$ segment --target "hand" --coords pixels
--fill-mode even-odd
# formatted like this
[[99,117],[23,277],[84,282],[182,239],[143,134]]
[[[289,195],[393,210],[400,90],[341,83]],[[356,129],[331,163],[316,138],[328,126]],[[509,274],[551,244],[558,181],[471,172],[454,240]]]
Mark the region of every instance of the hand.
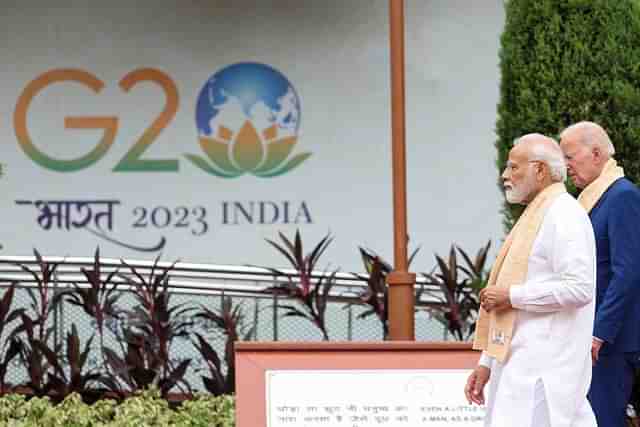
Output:
[[513,307],[511,306],[509,288],[492,286],[484,288],[480,292],[480,302],[483,309],[489,312],[493,310],[501,310]]
[[599,358],[599,352],[603,344],[603,341],[601,341],[595,338],[592,338],[592,345],[591,350],[592,360],[592,364],[595,365]]
[[487,367],[480,365],[479,364],[469,376],[464,391],[469,404],[474,403],[481,405],[485,405],[484,388],[490,377],[491,370]]

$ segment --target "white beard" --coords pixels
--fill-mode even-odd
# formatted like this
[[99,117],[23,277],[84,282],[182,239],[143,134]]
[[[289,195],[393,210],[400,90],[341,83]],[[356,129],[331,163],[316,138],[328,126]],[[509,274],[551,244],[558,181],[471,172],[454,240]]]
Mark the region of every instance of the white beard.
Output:
[[513,204],[522,204],[522,203],[527,195],[528,194],[522,194],[522,192],[517,189],[513,189],[511,190],[506,190],[505,192],[505,196],[508,203]]
[[523,180],[519,186],[514,185],[511,181],[511,188],[505,190],[505,196],[508,203],[513,204],[527,204],[528,199],[534,189],[535,184],[533,174],[528,174]]

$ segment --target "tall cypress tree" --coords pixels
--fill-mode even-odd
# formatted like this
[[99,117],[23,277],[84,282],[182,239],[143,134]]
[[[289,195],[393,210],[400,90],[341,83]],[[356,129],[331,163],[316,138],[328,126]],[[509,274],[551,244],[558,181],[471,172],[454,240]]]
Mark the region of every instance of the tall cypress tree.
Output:
[[[526,133],[537,132],[556,137],[564,127],[582,120],[590,120],[601,124],[609,134],[616,149],[616,158],[632,181],[640,181],[640,0],[506,0],[506,23],[501,39],[500,62],[501,80],[496,129],[497,167],[502,172],[514,139]],[[521,212],[520,208],[504,204],[504,224],[508,230]]]

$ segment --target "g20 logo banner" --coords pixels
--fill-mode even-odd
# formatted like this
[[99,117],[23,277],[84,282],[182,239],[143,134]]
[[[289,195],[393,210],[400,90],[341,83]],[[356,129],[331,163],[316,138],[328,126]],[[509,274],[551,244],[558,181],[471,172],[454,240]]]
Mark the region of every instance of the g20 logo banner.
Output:
[[[155,158],[146,152],[171,123],[179,109],[179,92],[175,80],[159,69],[143,68],[131,71],[119,80],[118,85],[124,96],[141,83],[150,83],[158,87],[166,100],[162,110],[112,168],[112,172],[178,172],[181,159],[209,176],[228,179],[248,174],[261,178],[278,177],[298,167],[312,155],[307,152],[293,153],[298,141],[301,119],[300,99],[294,87],[282,73],[268,65],[252,62],[243,62],[227,66],[214,73],[204,84],[194,101],[197,136],[193,140],[194,151],[184,155],[185,159],[171,158]],[[311,214],[305,201],[267,199],[238,201],[220,200],[213,207],[210,200],[176,205],[169,202],[148,206],[136,201],[136,205],[129,208],[129,227],[163,232],[171,229],[186,231],[194,237],[204,236],[212,229],[211,222],[217,222],[221,226],[264,224],[312,224]],[[56,172],[69,173],[82,171],[100,161],[118,139],[119,119],[117,115],[88,116],[65,116],[64,127],[70,130],[101,129],[101,139],[83,152],[63,159],[46,152],[47,141],[33,141],[27,124],[33,99],[54,85],[81,84],[98,97],[106,84],[90,71],[78,69],[54,69],[44,73],[28,83],[18,98],[14,113],[14,128],[18,143],[28,158],[41,167]],[[165,247],[167,240],[164,235],[156,235],[151,242],[141,244],[122,241],[114,236],[119,215],[118,210],[127,209],[126,203],[117,197],[98,199],[74,195],[69,198],[15,199],[15,205],[35,207],[37,214],[35,221],[42,231],[83,229],[102,239],[133,250],[146,252],[157,251]],[[212,221],[209,214],[217,211],[217,219]]]
[[[207,174],[223,178],[234,178],[248,173],[258,177],[275,177],[291,171],[305,161],[312,153],[291,154],[297,143],[301,116],[300,100],[294,87],[282,73],[265,64],[246,62],[230,65],[214,73],[203,86],[197,98],[195,124],[198,131],[198,142],[203,154],[185,154],[186,159]],[[60,159],[47,154],[33,143],[27,124],[30,104],[35,97],[51,85],[74,82],[83,85],[98,95],[106,84],[91,72],[78,69],[56,69],[44,73],[29,83],[19,97],[14,114],[14,127],[18,143],[28,157],[43,168],[59,172],[76,172],[91,166],[102,159],[117,139],[118,116],[65,116],[64,125],[66,129],[99,129],[103,131],[102,139],[89,151],[72,159]],[[146,157],[145,152],[171,122],[179,108],[178,88],[170,76],[157,69],[141,68],[127,74],[117,83],[123,92],[130,92],[139,83],[150,82],[158,86],[164,93],[166,100],[162,111],[113,168],[113,172],[178,172],[179,159],[155,159]]]

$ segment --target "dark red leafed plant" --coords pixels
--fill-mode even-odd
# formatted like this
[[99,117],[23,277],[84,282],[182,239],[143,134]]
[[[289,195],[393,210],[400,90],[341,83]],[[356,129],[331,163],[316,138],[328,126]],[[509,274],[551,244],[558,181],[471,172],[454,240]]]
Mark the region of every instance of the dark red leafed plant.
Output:
[[222,299],[222,309],[214,311],[202,306],[200,311],[195,315],[195,319],[202,319],[213,324],[216,328],[222,332],[226,339],[225,346],[224,359],[226,366],[226,373],[223,369],[221,359],[203,335],[196,334],[197,341],[194,345],[199,351],[207,366],[209,376],[202,376],[203,383],[206,389],[214,395],[231,394],[235,392],[235,357],[234,350],[235,342],[241,340],[250,340],[254,332],[254,328],[246,326],[240,303],[234,307],[231,298],[227,296]]
[[58,294],[58,298],[64,298],[64,302],[80,307],[84,312],[95,320],[98,334],[102,351],[102,360],[106,363],[106,359],[104,353],[104,332],[105,320],[110,319],[120,319],[121,311],[117,304],[121,294],[117,291],[117,283],[113,279],[118,273],[118,269],[115,269],[108,274],[103,275],[101,266],[99,248],[97,248],[94,254],[94,258],[93,269],[88,269],[82,268],[81,270],[87,281],[88,287],[81,286],[76,283],[72,283],[72,288],[64,291]]
[[361,302],[369,307],[356,317],[362,319],[375,314],[383,326],[383,338],[386,340],[389,334],[388,313],[388,291],[386,283],[386,278],[393,268],[389,264],[376,254],[361,247],[359,249],[363,264],[366,274],[356,274],[356,276],[367,284],[367,289],[357,296]]
[[[391,265],[373,251],[360,247],[359,249],[364,268],[366,274],[354,274],[361,280],[367,284],[367,289],[358,295],[358,297],[362,303],[369,307],[356,317],[362,319],[375,314],[382,324],[383,330],[383,339],[387,340],[389,335],[388,314],[388,287],[386,281],[388,274],[394,269]],[[409,258],[408,263],[410,265],[420,249],[416,248]]]
[[190,387],[183,379],[192,359],[175,361],[170,358],[170,347],[177,337],[187,338],[192,323],[187,316],[193,309],[181,304],[171,306],[168,288],[169,273],[175,267],[175,262],[166,268],[159,268],[159,256],[153,263],[149,276],[145,277],[134,267],[121,260],[122,264],[128,268],[130,275],[119,274],[131,288],[137,304],[130,310],[125,310],[128,325],[124,332],[126,347],[123,357],[118,356],[113,350],[104,348],[109,365],[118,378],[135,391],[152,385],[157,387],[165,398],[174,386]]
[[307,319],[313,323],[321,332],[324,340],[330,340],[325,323],[325,314],[330,291],[335,282],[336,271],[329,274],[323,274],[313,278],[313,273],[320,258],[333,239],[329,233],[309,253],[304,255],[302,242],[299,230],[297,230],[293,243],[284,234],[279,233],[282,245],[268,239],[265,240],[285,257],[296,272],[292,275],[276,269],[268,268],[278,277],[285,277],[286,281],[270,288],[274,293],[284,295],[297,301],[302,308],[289,304],[278,305],[278,307],[284,309],[286,317],[299,317]]
[[[53,331],[53,327],[47,325],[47,320],[50,314],[54,309],[58,301],[54,296],[51,284],[53,281],[55,273],[59,263],[55,263],[44,261],[38,251],[34,249],[34,254],[38,265],[39,271],[34,270],[25,265],[20,264],[19,267],[33,277],[37,289],[25,288],[31,301],[30,306],[32,313],[35,317],[29,319],[33,322],[37,339],[45,343]],[[24,324],[14,332],[22,332]]]
[[46,359],[51,368],[47,374],[47,381],[50,386],[50,396],[57,400],[61,400],[72,393],[79,393],[85,400],[93,401],[106,391],[98,386],[105,385],[110,389],[117,387],[112,378],[102,373],[98,369],[86,367],[94,336],[91,336],[82,349],[76,325],[72,324],[71,333],[67,333],[65,351],[61,352],[50,349],[47,344],[36,340],[34,344]]
[[[463,250],[452,245],[449,252],[449,256],[446,260],[436,254],[437,267],[433,272],[423,274],[427,281],[426,285],[438,287],[441,292],[435,293],[422,289],[420,293],[426,293],[432,298],[436,299],[440,304],[429,310],[435,319],[442,323],[453,336],[460,340],[468,340],[473,334],[480,305],[479,298],[479,292],[486,284],[487,277],[485,266],[490,245],[490,241],[486,246],[480,249],[473,261]],[[457,257],[458,252],[468,265],[464,267],[459,265]]]
[[[24,332],[27,337],[13,338],[18,342],[19,348],[19,352],[21,361],[27,372],[28,379],[25,383],[21,384],[22,388],[29,394],[37,396],[48,396],[57,385],[48,380],[48,372],[51,367],[46,358],[42,348],[46,346],[43,341],[37,338],[36,323],[26,314],[22,313],[20,316],[22,324],[14,331],[18,336],[18,328],[20,333]],[[61,347],[56,345],[54,352],[58,352]]]
[[488,241],[486,245],[478,250],[473,261],[465,251],[458,247],[457,250],[465,262],[466,266],[459,266],[460,270],[466,274],[470,281],[470,285],[477,294],[487,284],[489,272],[486,265],[488,255],[491,245],[491,241]]
[[[35,291],[29,287],[25,289],[30,299],[29,310],[25,310],[18,315],[21,323],[11,332],[10,339],[16,340],[21,360],[27,371],[28,377],[25,387],[30,394],[41,396],[49,394],[57,385],[49,380],[48,373],[51,366],[44,354],[42,349],[50,343],[54,328],[50,326],[48,320],[50,315],[54,310],[58,302],[53,296],[52,282],[59,263],[45,262],[38,251],[34,249],[34,253],[39,270],[34,270],[25,265],[19,265],[21,269],[33,277],[35,284]],[[54,345],[53,351],[58,352],[62,346]]]
[[24,309],[20,308],[12,310],[12,306],[16,284],[14,283],[8,287],[0,300],[0,339],[2,342],[2,357],[0,361],[0,393],[4,393],[10,389],[10,385],[6,381],[6,376],[9,365],[20,353],[20,341],[14,338],[6,339],[4,334],[7,326],[20,317],[24,313]]

